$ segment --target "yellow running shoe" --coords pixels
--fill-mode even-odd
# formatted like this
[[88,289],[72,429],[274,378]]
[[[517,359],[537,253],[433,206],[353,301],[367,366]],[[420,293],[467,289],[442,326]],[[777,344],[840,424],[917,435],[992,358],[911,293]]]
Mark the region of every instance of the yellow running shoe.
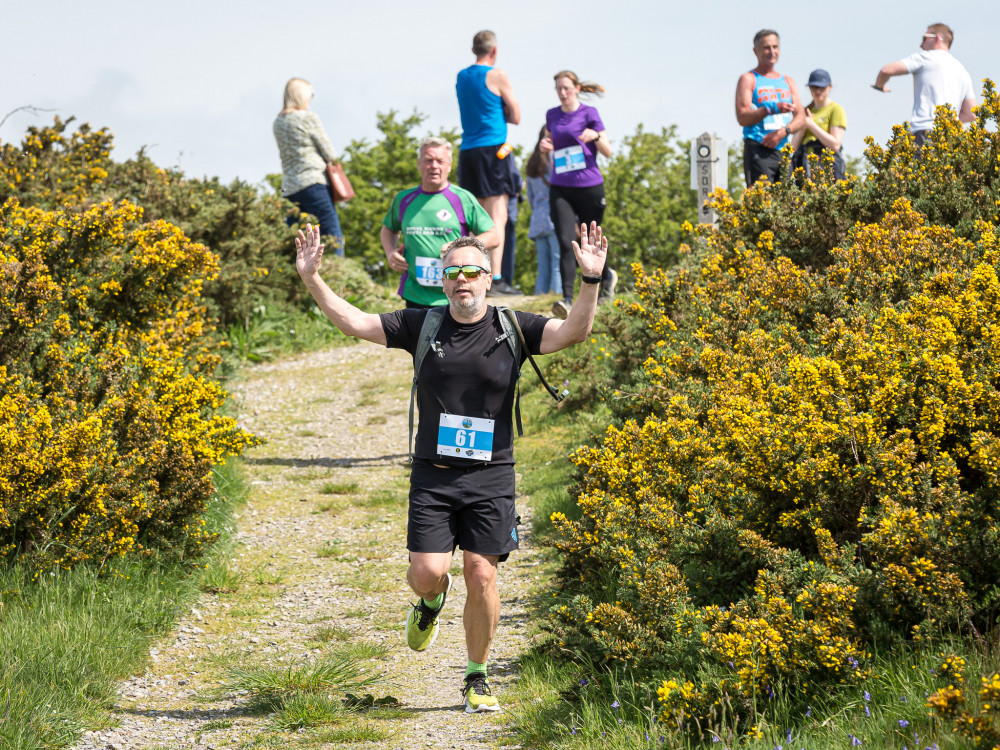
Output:
[[429,648],[435,642],[438,632],[438,615],[442,610],[452,583],[452,577],[447,573],[447,586],[442,599],[441,607],[434,609],[427,606],[422,598],[414,605],[405,623],[405,631],[407,643],[412,650],[420,652]]
[[486,674],[479,672],[473,672],[465,677],[463,692],[465,697],[465,713],[489,712],[500,711],[501,708],[496,697],[492,693],[488,683]]

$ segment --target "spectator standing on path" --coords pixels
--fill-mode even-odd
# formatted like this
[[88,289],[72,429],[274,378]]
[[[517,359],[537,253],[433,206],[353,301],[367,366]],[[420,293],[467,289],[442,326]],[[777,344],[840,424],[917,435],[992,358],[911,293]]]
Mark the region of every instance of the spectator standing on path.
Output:
[[562,294],[562,287],[560,267],[560,250],[550,213],[550,196],[549,187],[552,170],[550,153],[542,153],[540,146],[541,142],[546,136],[546,129],[543,125],[537,142],[525,168],[527,196],[531,210],[531,214],[528,235],[535,243],[536,249],[537,271],[534,293],[538,295],[551,292]]
[[[554,167],[550,183],[550,214],[560,246],[562,299],[553,304],[553,314],[565,319],[572,305],[576,272],[573,244],[578,223],[602,222],[606,203],[603,176],[597,164],[597,153],[609,158],[612,152],[604,125],[596,108],[579,101],[580,94],[604,94],[605,88],[591,81],[581,83],[574,71],[562,70],[554,76],[556,92],[561,104],[546,112],[546,134],[538,146],[543,153],[550,153]],[[600,288],[599,305],[613,300],[618,274],[605,263]]]
[[806,178],[810,177],[810,166],[806,156],[810,154],[820,155],[825,148],[834,154],[833,168],[835,180],[843,180],[846,176],[846,167],[842,152],[842,143],[847,124],[846,114],[842,106],[830,99],[832,81],[828,72],[822,68],[812,71],[807,84],[813,100],[805,107],[805,127],[793,135],[792,144],[794,152],[792,168],[801,166],[806,170]]
[[745,180],[748,187],[765,175],[772,183],[781,180],[781,149],[790,142],[790,136],[804,126],[804,117],[796,85],[790,77],[778,73],[775,68],[780,55],[780,38],[775,30],[763,29],[754,36],[753,50],[758,62],[755,68],[741,75],[737,85],[735,105],[737,121],[743,127]]
[[881,92],[890,93],[885,85],[891,77],[912,74],[914,78],[914,101],[909,125],[918,149],[923,145],[928,131],[933,128],[936,106],[949,105],[955,109],[961,122],[968,123],[975,119],[971,109],[977,104],[970,75],[961,63],[951,54],[950,49],[954,36],[949,26],[937,22],[928,27],[921,40],[920,51],[884,66],[880,71],[872,87]]
[[[424,356],[415,375],[420,412],[410,480],[407,537],[410,562],[406,580],[419,598],[407,618],[406,635],[409,648],[420,652],[432,646],[451,582],[450,569],[455,548],[461,546],[467,594],[463,618],[469,660],[462,689],[467,713],[499,710],[500,705],[488,686],[487,661],[500,615],[497,568],[518,547],[517,516],[514,504],[513,430],[512,412],[517,378],[527,350],[536,355],[555,352],[585,340],[591,331],[597,303],[597,290],[608,249],[600,226],[581,226],[581,241],[573,247],[584,276],[579,300],[565,321],[522,312],[515,313],[525,344],[515,362],[513,348],[505,344],[499,310],[486,304],[486,293],[492,283],[490,254],[483,242],[467,236],[448,244],[443,254],[444,291],[449,301],[432,344],[435,356]],[[425,319],[433,311],[405,309],[379,315],[363,312],[335,294],[318,274],[323,252],[319,232],[310,226],[296,241],[298,272],[323,313],[345,334],[415,354]]]
[[[273,132],[277,142],[282,165],[282,195],[304,212],[313,215],[318,219],[321,234],[334,237],[336,254],[344,256],[344,241],[338,214],[329,189],[326,176],[326,164],[336,162],[336,153],[317,115],[308,109],[314,94],[311,84],[300,78],[291,78],[284,89],[283,108],[273,123]],[[294,219],[289,216],[288,225],[294,224]]]
[[448,141],[439,137],[427,137],[420,144],[418,150],[418,166],[422,185],[398,192],[384,218],[380,238],[390,269],[404,274],[399,293],[409,309],[446,305],[447,301],[443,289],[441,251],[449,242],[472,233],[489,247],[496,242],[496,230],[489,216],[471,193],[449,183],[449,176],[452,164],[452,147]]
[[520,120],[520,109],[508,75],[496,65],[498,47],[495,32],[484,30],[474,35],[472,51],[476,56],[476,62],[458,73],[456,87],[463,131],[458,168],[458,184],[475,195],[492,219],[497,229],[497,246],[493,252],[493,283],[489,294],[521,294],[502,278],[504,244],[509,196],[517,193],[511,182],[511,172],[505,160],[512,150],[507,138],[507,123],[518,124]]

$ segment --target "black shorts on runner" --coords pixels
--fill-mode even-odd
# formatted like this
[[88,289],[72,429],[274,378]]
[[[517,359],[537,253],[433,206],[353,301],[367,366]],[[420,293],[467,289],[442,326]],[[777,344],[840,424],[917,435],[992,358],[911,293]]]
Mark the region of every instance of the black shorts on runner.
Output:
[[769,148],[764,146],[760,143],[750,139],[744,139],[744,167],[746,186],[750,186],[762,176],[766,175],[772,184],[780,181],[782,176],[781,171],[782,153],[778,150]]
[[460,187],[467,190],[478,198],[505,195],[515,195],[517,191],[514,185],[510,165],[506,159],[497,158],[497,152],[503,144],[494,145],[460,150],[458,164],[458,182]]
[[514,467],[510,465],[480,465],[458,468],[441,468],[421,459],[412,464],[408,514],[407,547],[410,552],[433,553],[452,553],[457,546],[466,551],[484,555],[496,555],[502,563],[518,545],[517,526],[520,520],[515,511],[514,494]]

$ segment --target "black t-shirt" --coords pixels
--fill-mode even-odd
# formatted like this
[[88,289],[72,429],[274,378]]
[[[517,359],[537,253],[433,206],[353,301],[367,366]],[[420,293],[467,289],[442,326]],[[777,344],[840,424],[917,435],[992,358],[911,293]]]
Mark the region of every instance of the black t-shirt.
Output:
[[[420,407],[414,450],[414,457],[446,465],[462,466],[477,462],[457,457],[437,455],[440,414],[451,414],[495,420],[491,464],[513,464],[513,426],[512,417],[517,373],[527,354],[521,353],[522,362],[515,367],[513,354],[506,340],[496,341],[503,333],[498,309],[488,305],[482,320],[469,324],[457,322],[446,312],[436,339],[444,356],[440,357],[431,349],[424,358],[418,378],[417,402]],[[388,346],[414,353],[427,310],[419,309],[403,309],[380,315]],[[531,355],[539,355],[543,330],[549,318],[529,313],[515,312]]]

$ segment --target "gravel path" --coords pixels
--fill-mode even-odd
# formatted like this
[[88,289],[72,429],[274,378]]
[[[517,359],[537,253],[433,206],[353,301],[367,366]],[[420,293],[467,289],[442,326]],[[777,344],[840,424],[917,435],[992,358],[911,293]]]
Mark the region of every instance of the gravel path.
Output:
[[[203,595],[170,636],[152,648],[148,671],[121,684],[112,717],[117,726],[85,734],[75,750],[161,748],[352,747],[388,750],[434,747],[473,750],[513,746],[502,714],[465,715],[460,690],[466,659],[460,613],[465,593],[457,554],[452,571],[455,582],[434,647],[422,655],[407,650],[401,629],[412,595],[405,583],[406,434],[411,363],[408,354],[363,343],[254,367],[232,388],[243,424],[269,441],[245,458],[252,487],[249,505],[242,509],[227,572],[235,590]],[[228,667],[250,664],[293,665],[320,655],[331,632],[348,642],[383,644],[389,651],[371,663],[384,679],[370,690],[378,697],[392,695],[403,703],[399,718],[376,720],[387,739],[323,742],[308,730],[297,733],[275,727],[269,714],[249,710],[247,695],[222,689]],[[515,678],[518,653],[527,641],[525,605],[538,563],[529,535],[530,510],[521,498],[518,509],[524,519],[522,547],[501,570],[502,617],[491,660],[491,679],[502,704],[505,686]]]

